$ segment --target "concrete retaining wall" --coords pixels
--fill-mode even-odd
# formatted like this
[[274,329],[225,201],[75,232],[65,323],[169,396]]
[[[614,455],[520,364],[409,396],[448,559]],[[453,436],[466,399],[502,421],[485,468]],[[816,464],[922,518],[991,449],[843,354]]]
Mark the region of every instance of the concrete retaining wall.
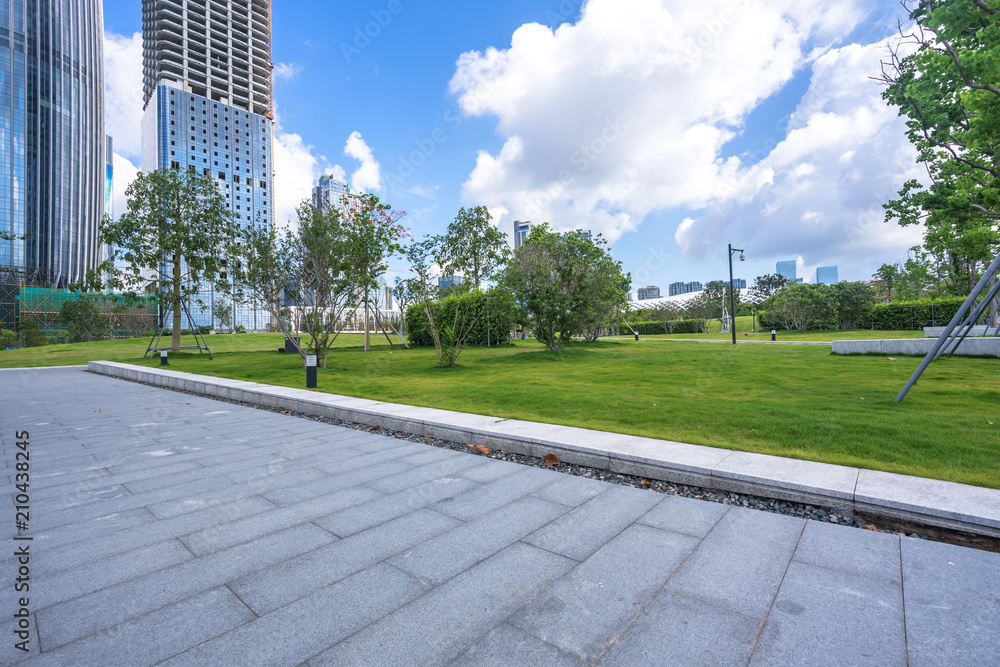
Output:
[[[987,335],[992,336],[996,333],[996,328],[988,328],[985,326],[974,326],[968,336],[982,336]],[[925,338],[938,338],[944,331],[946,327],[924,327],[923,330]]]
[[[855,354],[876,354],[925,356],[931,349],[936,339],[923,338],[924,339],[858,340],[834,341],[832,347],[833,353],[846,355]],[[959,347],[955,354],[973,356],[991,356],[1000,357],[1000,338],[991,338],[967,338]]]

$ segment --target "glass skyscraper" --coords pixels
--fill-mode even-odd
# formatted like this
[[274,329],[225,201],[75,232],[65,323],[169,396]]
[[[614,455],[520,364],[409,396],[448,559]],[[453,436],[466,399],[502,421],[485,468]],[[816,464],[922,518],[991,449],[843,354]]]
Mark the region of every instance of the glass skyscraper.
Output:
[[790,282],[797,282],[797,264],[796,260],[787,260],[785,261],[780,261],[776,263],[776,273],[781,276],[785,277]]
[[815,282],[825,284],[834,284],[839,281],[838,274],[838,266],[825,266],[817,268]]
[[102,3],[98,0],[0,0],[0,225],[0,232],[12,238],[0,240],[0,266],[58,288],[83,279],[99,262],[98,225],[104,213],[105,138],[103,100],[103,28]]
[[[273,226],[273,192],[270,1],[264,0],[143,0],[144,115],[142,129],[142,170],[147,171],[166,168],[193,169],[213,177],[226,198],[235,219],[242,226]],[[267,307],[235,306],[233,324],[257,330],[266,328],[271,318]],[[200,295],[205,307],[190,304],[197,325],[213,325],[212,306],[220,297],[206,284]]]

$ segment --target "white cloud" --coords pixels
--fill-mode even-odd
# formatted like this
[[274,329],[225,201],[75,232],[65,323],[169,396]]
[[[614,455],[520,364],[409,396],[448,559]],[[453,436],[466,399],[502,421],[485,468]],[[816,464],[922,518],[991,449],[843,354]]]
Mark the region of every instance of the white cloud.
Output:
[[616,0],[589,0],[576,24],[564,24],[555,30],[536,24],[526,24],[513,33],[510,48],[465,53],[460,57],[450,86],[466,115],[494,115],[504,144],[498,155],[483,151],[462,190],[465,201],[506,211],[502,225],[514,218],[551,222],[557,228],[589,227],[613,240],[638,226],[650,212],[676,207],[702,208],[719,198],[718,182],[733,180],[742,170],[740,159],[720,156],[724,144],[739,133],[749,112],[782,87],[813,58],[852,30],[865,17],[859,0],[831,0],[823,4],[786,0],[759,3],[748,0],[713,0],[685,3],[658,0],[632,0],[625,12]]
[[382,189],[382,179],[380,165],[374,157],[371,149],[364,140],[359,131],[353,131],[347,140],[344,150],[344,154],[359,161],[361,165],[352,173],[350,184],[354,191],[361,192],[378,191]]
[[105,32],[104,39],[105,86],[105,108],[106,132],[113,138],[115,152],[138,161],[140,153],[140,128],[143,111],[142,64],[142,37],[139,31],[128,37],[110,32]]
[[274,80],[288,80],[293,78],[299,74],[302,70],[302,66],[296,63],[276,63],[273,68],[272,73]]
[[127,207],[126,190],[128,186],[134,179],[138,172],[138,167],[133,164],[129,159],[123,156],[116,151],[113,157],[113,216],[116,221],[125,211]]
[[295,210],[302,201],[310,198],[313,185],[318,176],[324,172],[325,158],[316,154],[313,146],[306,144],[299,134],[284,132],[276,107],[275,116],[273,154],[275,181],[274,185],[275,191],[274,218],[277,228],[282,229],[296,219]]
[[920,230],[883,223],[884,211],[880,205],[891,198],[906,179],[927,177],[915,162],[916,153],[905,137],[904,121],[881,98],[881,87],[868,79],[886,52],[885,42],[831,49],[815,61],[810,87],[790,119],[786,136],[760,163],[738,171],[728,185],[728,196],[715,202],[698,220],[687,220],[678,227],[675,238],[681,251],[691,260],[718,255],[722,239],[734,238],[754,257],[799,257],[800,274],[810,279],[817,265],[838,265],[842,278],[866,278],[874,267],[899,256],[921,240]]

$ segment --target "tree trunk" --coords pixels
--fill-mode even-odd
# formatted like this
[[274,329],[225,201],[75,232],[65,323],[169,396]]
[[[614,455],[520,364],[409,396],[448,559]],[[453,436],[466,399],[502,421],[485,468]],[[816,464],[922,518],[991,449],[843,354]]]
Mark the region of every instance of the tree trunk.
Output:
[[173,320],[171,336],[171,351],[178,351],[180,347],[181,315],[180,283],[181,277],[181,260],[179,252],[174,256],[173,269]]
[[369,352],[370,348],[369,316],[369,310],[368,289],[366,286],[364,293],[365,304],[364,315],[364,350]]

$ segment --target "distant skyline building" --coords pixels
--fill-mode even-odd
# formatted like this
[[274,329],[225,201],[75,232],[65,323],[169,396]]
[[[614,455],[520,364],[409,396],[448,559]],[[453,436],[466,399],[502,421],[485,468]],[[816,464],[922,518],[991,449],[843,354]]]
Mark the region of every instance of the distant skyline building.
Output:
[[785,261],[780,261],[776,263],[776,273],[784,277],[791,282],[797,282],[797,264],[796,260],[787,260]]
[[393,307],[393,287],[389,285],[385,285],[385,309],[390,311]]
[[832,284],[839,282],[838,275],[838,266],[826,266],[824,267],[818,267],[816,271],[815,283]]
[[53,0],[0,0],[0,173],[0,230],[13,238],[0,241],[0,266],[61,289],[85,278],[87,270],[97,267],[103,251],[98,242],[98,227],[105,211],[105,150],[103,23],[102,3],[98,0],[75,0],[57,3]]
[[530,221],[519,221],[515,220],[513,224],[514,226],[514,248],[522,247],[530,232],[532,224]]
[[[237,223],[243,226],[273,227],[273,187],[271,55],[271,13],[269,0],[212,0],[206,4],[197,0],[142,0],[144,116],[142,122],[142,170],[191,169],[214,178]],[[259,331],[270,323],[269,309],[236,305],[234,324]],[[197,297],[206,304],[202,309],[193,303],[192,312],[197,325],[212,325],[212,304],[219,298],[207,284]]]
[[438,290],[444,290],[459,285],[463,283],[463,277],[461,276],[451,275],[453,276],[442,276],[438,278]]
[[351,191],[349,185],[345,182],[337,180],[329,175],[322,175],[312,190],[312,200],[315,207],[322,211],[332,206],[344,213],[358,211],[361,207],[362,200],[360,195]]
[[703,287],[702,283],[698,281],[688,282],[677,282],[671,283],[668,287],[668,296],[674,296],[702,291]]
[[[739,289],[747,289],[747,283],[745,279],[733,278],[733,284],[734,288]],[[728,286],[729,284],[729,279],[724,279],[719,281],[723,283]]]
[[660,298],[660,287],[651,285],[638,289],[637,299],[641,301],[644,300]]

